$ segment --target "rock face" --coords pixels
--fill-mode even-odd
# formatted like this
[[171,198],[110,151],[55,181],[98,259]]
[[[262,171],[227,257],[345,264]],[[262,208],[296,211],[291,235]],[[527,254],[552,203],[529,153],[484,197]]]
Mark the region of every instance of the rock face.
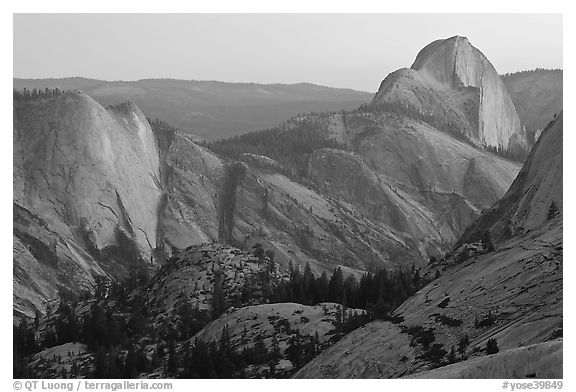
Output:
[[[457,248],[461,248],[463,243],[476,242],[476,246],[482,248],[480,233],[490,232],[496,249],[485,249],[485,253],[458,259],[442,274],[395,310],[394,315],[404,318],[400,325],[384,322],[377,322],[355,331],[313,360],[297,373],[296,377],[316,378],[327,377],[399,377],[420,372],[445,364],[445,357],[452,347],[457,347],[461,336],[469,335],[470,344],[464,354],[473,359],[471,363],[464,362],[453,371],[473,377],[497,377],[504,374],[494,368],[492,362],[477,358],[483,355],[488,339],[496,339],[501,351],[512,350],[501,354],[500,363],[505,362],[507,371],[515,377],[530,377],[535,368],[527,349],[514,351],[518,348],[554,340],[562,336],[563,320],[562,306],[563,298],[562,278],[563,274],[562,177],[562,113],[543,133],[505,197],[469,227]],[[426,347],[416,339],[419,332],[428,330],[434,344]],[[536,369],[536,375],[549,375],[547,364]],[[553,214],[547,214],[553,199],[559,207]],[[447,373],[437,370],[438,376],[450,373],[447,368]],[[553,354],[551,358],[558,362],[558,354]],[[413,341],[408,348],[406,341]],[[541,346],[544,354],[547,347]]]
[[308,262],[314,274],[331,273],[336,266],[342,265],[345,273],[360,277],[364,271],[385,267],[397,267],[413,263],[422,264],[426,261],[416,247],[368,215],[354,204],[332,197],[309,184],[302,184],[282,174],[259,170],[252,167],[248,170],[242,185],[237,193],[235,223],[232,237],[243,247],[250,248],[256,243],[262,243],[266,249],[274,251],[279,264],[286,270],[291,262],[302,269]]
[[512,101],[497,72],[485,56],[464,37],[456,36],[452,38],[434,41],[421,50],[410,69],[401,69],[389,75],[382,83],[373,101],[373,105],[392,104],[399,104],[423,116],[433,117],[442,127],[458,132],[473,142],[506,150],[527,149],[526,137]]
[[496,354],[467,361],[414,375],[407,378],[441,379],[463,379],[508,378],[521,378],[527,376],[542,379],[559,379],[563,378],[562,364],[563,360],[563,340],[558,340],[509,350]]
[[[174,317],[175,310],[188,300],[192,307],[202,311],[212,312],[215,285],[220,284],[225,302],[225,308],[232,306],[239,307],[259,303],[263,296],[263,288],[258,279],[258,274],[265,266],[250,254],[226,245],[206,243],[189,247],[175,253],[155,277],[146,294],[146,304],[148,311],[159,324]],[[278,271],[273,271],[273,279],[278,280],[281,276]]]
[[319,191],[339,200],[346,201],[397,238],[401,238],[425,258],[439,255],[449,249],[482,209],[487,208],[503,196],[519,170],[517,164],[470,145],[434,128],[428,124],[395,114],[362,113],[358,114],[333,114],[326,120],[327,134],[347,146],[354,152],[331,149],[318,150],[311,155],[307,171]]
[[118,244],[119,231],[133,239],[147,259],[156,245],[156,231],[161,192],[160,188],[158,151],[155,138],[143,113],[135,105],[127,104],[106,110],[84,94],[69,94],[61,96],[16,104],[14,126],[14,202],[24,207],[41,213],[48,221],[56,221],[84,232],[92,248],[101,250]]
[[[275,343],[277,346],[278,364],[271,370],[268,359],[243,369],[246,377],[252,378],[264,375],[276,377],[285,377],[297,369],[297,365],[289,360],[287,351],[292,341],[296,338],[300,340],[300,344],[312,343],[315,352],[319,352],[329,347],[339,338],[337,316],[342,313],[342,306],[334,303],[323,303],[313,306],[309,306],[293,303],[276,303],[251,306],[228,312],[207,325],[190,340],[192,344],[198,339],[209,345],[213,341],[218,342],[222,335],[223,328],[227,326],[232,350],[239,354],[244,350],[254,348],[254,342],[261,338],[267,352],[273,352]],[[347,309],[346,314],[364,315],[365,310],[353,309]]]
[[514,182],[504,197],[489,210],[482,215],[463,235],[461,242],[469,242],[477,240],[488,230],[495,242],[506,240],[516,233],[520,233],[534,229],[545,223],[549,217],[553,202],[560,214],[563,207],[563,171],[562,167],[563,153],[563,113],[561,112],[557,118],[549,124],[540,137]]
[[24,315],[34,318],[36,310],[42,312],[48,303],[58,297],[60,289],[67,288],[75,291],[84,290],[90,291],[94,284],[94,277],[106,274],[101,266],[84,248],[77,240],[74,234],[65,225],[50,225],[38,215],[14,203],[13,212],[14,217],[13,226],[13,310],[15,318]]
[[[562,335],[563,318],[562,313],[562,220],[555,219],[537,230],[509,241],[496,251],[468,260],[446,272],[400,306],[394,313],[405,318],[400,326],[386,322],[375,322],[353,332],[309,363],[297,373],[295,377],[310,378],[394,378],[427,370],[434,365],[425,359],[428,351],[419,344],[408,345],[412,338],[408,328],[433,329],[434,344],[439,344],[446,354],[453,347],[457,348],[460,337],[467,333],[471,343],[465,354],[471,358],[483,357],[487,339],[495,338],[501,351],[552,340]],[[524,360],[510,365],[509,371],[527,368]],[[517,373],[520,378],[528,374]]]
[[344,338],[312,360],[295,374],[293,378],[393,378],[406,373],[416,355],[410,344],[410,336],[403,333],[396,325],[381,321],[375,321],[349,333]]
[[159,219],[157,238],[158,246],[161,250],[156,255],[165,259],[172,251],[182,249],[194,244],[214,241],[218,239],[217,210],[217,196],[224,170],[224,166],[221,160],[203,148],[194,143],[189,137],[177,131],[158,129],[156,135],[160,143],[161,171],[161,178],[163,194],[161,212]]
[[86,345],[78,343],[66,343],[61,345],[55,346],[44,350],[34,355],[30,363],[30,368],[33,373],[39,377],[51,379],[56,378],[77,378],[79,374],[91,374],[94,368],[94,354],[88,350]]
[[33,316],[35,311],[44,312],[47,302],[56,298],[59,290],[71,291],[92,290],[95,276],[105,274],[115,277],[125,272],[127,264],[139,261],[162,263],[173,250],[217,239],[216,189],[223,166],[219,159],[178,132],[154,132],[141,110],[131,103],[105,108],[86,95],[79,93],[69,93],[64,95],[14,100],[13,158],[14,244],[14,313]]

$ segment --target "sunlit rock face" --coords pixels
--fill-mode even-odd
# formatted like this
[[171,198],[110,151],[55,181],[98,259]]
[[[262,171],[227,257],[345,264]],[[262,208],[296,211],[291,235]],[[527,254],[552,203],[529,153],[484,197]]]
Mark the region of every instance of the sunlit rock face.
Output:
[[135,240],[143,256],[147,257],[156,245],[157,211],[160,200],[158,151],[154,136],[144,115],[135,105],[129,103],[106,109],[84,94],[69,94],[61,96],[15,104],[14,137],[14,202],[39,213],[48,221],[58,221],[85,233],[87,239],[95,249],[102,250],[107,247],[118,244],[118,230]]
[[410,69],[401,69],[390,74],[382,83],[373,101],[374,105],[389,104],[400,104],[409,108],[420,116],[434,116],[434,121],[453,132],[458,132],[473,142],[512,151],[519,151],[527,149],[526,136],[513,103],[497,72],[487,58],[464,37],[456,36],[452,38],[434,41],[420,51]]
[[48,303],[58,297],[58,291],[93,291],[95,277],[105,274],[115,279],[125,273],[129,264],[136,262],[160,264],[173,250],[217,239],[216,189],[222,166],[220,159],[196,144],[189,137],[178,132],[154,132],[142,111],[131,102],[105,108],[84,93],[68,93],[56,96],[14,100],[13,156],[14,248],[14,303],[15,315],[33,316],[36,311],[43,313]]
[[519,174],[504,197],[467,229],[460,242],[470,242],[478,239],[487,231],[491,233],[493,240],[497,242],[503,241],[516,234],[530,231],[546,223],[554,215],[551,214],[552,204],[556,207],[557,215],[562,216],[563,204],[563,167],[562,163],[563,155],[563,111],[559,116],[548,125],[532,150]]

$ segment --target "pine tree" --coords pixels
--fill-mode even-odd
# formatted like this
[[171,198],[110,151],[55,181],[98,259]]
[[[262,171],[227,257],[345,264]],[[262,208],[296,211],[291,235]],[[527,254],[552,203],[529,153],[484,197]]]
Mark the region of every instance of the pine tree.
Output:
[[489,230],[486,230],[483,235],[482,237],[482,241],[483,247],[486,252],[490,252],[494,251],[495,248],[491,238],[491,234]]
[[547,215],[547,219],[550,220],[554,218],[559,215],[560,211],[558,206],[557,205],[555,200],[552,200],[552,201],[549,207]]
[[309,263],[307,263],[304,272],[302,280],[303,289],[304,303],[310,305],[312,304],[313,292],[314,276],[311,271]]
[[224,291],[222,287],[222,281],[221,283],[222,278],[220,274],[216,274],[214,280],[214,289],[212,303],[212,318],[215,319],[223,313],[226,307],[226,299],[225,301]]
[[166,364],[166,373],[169,375],[175,374],[177,370],[177,358],[176,354],[175,343],[173,339],[169,339],[168,342],[168,356]]
[[488,340],[486,349],[486,353],[489,355],[494,354],[499,352],[499,348],[496,339],[492,338]]
[[263,208],[262,206],[263,214],[264,218],[266,219],[268,218],[269,206],[269,197],[268,188],[265,188],[263,194],[262,198]]
[[454,346],[452,346],[448,356],[448,361],[451,365],[452,364],[456,362],[456,355]]
[[256,337],[255,339],[254,350],[254,359],[256,363],[263,363],[266,359],[268,353],[264,342],[263,336],[259,333]]
[[265,252],[265,256],[268,260],[267,268],[267,272],[269,277],[273,274],[276,268],[275,254],[274,251],[270,250],[266,250]]
[[273,360],[277,360],[281,358],[281,354],[278,340],[276,334],[274,333],[272,340],[271,357]]
[[465,335],[462,335],[458,343],[458,351],[462,359],[463,358],[466,352],[466,349],[469,345],[469,338],[467,334],[463,334]]
[[331,278],[328,286],[329,290],[329,300],[340,304],[342,300],[342,296],[344,285],[343,273],[340,267],[337,267],[334,271]]
[[253,253],[254,257],[258,258],[258,262],[261,263],[262,263],[264,259],[265,253],[264,249],[261,243],[256,243],[253,247]]

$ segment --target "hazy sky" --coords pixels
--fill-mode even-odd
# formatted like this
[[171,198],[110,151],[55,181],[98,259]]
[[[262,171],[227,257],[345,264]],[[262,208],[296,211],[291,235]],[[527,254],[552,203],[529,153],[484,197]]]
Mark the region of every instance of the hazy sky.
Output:
[[419,50],[431,41],[456,35],[467,36],[471,43],[484,53],[500,73],[537,68],[562,68],[562,16],[557,14],[253,14],[18,14],[14,16],[14,77],[35,78],[80,76],[109,80],[132,80],[144,78],[168,78],[268,83],[288,83],[307,82],[336,87],[346,87],[375,92],[384,76],[398,68],[410,66]]

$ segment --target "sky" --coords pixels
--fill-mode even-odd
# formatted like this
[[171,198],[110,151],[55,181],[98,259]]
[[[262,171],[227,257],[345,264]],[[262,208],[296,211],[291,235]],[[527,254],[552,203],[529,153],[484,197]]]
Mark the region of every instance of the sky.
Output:
[[500,74],[537,68],[563,68],[562,14],[14,14],[13,76],[20,78],[54,78],[78,76],[107,80],[134,80],[146,78],[169,78],[193,80],[217,80],[230,82],[281,83],[307,82],[334,87],[342,87],[374,92],[388,73],[403,67],[410,67],[420,49],[434,40],[458,35],[467,37],[472,44],[483,52]]

